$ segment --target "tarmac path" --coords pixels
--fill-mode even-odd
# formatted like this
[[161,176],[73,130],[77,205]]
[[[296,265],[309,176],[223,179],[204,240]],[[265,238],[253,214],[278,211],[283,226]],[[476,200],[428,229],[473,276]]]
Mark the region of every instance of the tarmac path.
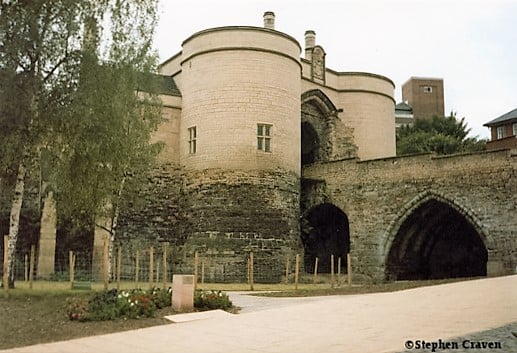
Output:
[[[194,353],[294,352],[298,353],[343,352],[351,353],[384,352],[516,352],[517,318],[517,275],[460,282],[388,293],[378,293],[359,295],[300,298],[272,298],[254,297],[239,293],[231,293],[235,305],[243,307],[241,313],[234,315],[219,311],[200,314],[175,315],[176,323],[119,333],[76,339],[68,341],[17,348],[0,352],[27,353],[102,353],[106,352],[139,353],[185,352]],[[465,340],[485,348],[462,347]]]

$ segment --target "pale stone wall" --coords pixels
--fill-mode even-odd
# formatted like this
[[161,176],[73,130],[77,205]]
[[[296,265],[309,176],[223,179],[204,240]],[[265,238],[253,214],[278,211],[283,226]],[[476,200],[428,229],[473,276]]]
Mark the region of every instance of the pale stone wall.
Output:
[[310,64],[302,59],[302,93],[312,89],[318,89],[325,93],[338,109],[343,109],[339,116],[344,124],[353,129],[354,133],[354,143],[358,147],[357,156],[363,160],[396,156],[395,136],[394,99],[394,86],[392,81],[382,76],[368,73],[338,72],[326,69],[326,80],[325,85],[310,81]]
[[248,48],[265,49],[286,55],[298,61],[300,56],[301,48],[297,41],[289,35],[276,31],[257,27],[235,26],[229,26],[204,30],[194,34],[183,42],[182,61],[182,70],[185,66],[185,61],[189,60],[191,56],[205,51],[223,48]]
[[378,75],[369,73],[357,72],[343,72],[335,73],[331,71],[327,75],[328,79],[326,84],[341,90],[360,90],[371,91],[383,94],[393,99],[394,93],[394,85],[392,81],[385,77]]
[[[182,91],[183,100],[182,125],[180,136],[180,162],[188,168],[201,169],[209,168],[240,169],[246,170],[284,168],[299,174],[300,165],[300,67],[298,62],[299,46],[290,39],[273,31],[258,29],[224,28],[220,30],[206,31],[192,37],[184,42],[182,73],[183,86]],[[257,150],[257,123],[272,124],[272,154]],[[197,153],[190,154],[188,148],[188,128],[194,126],[197,130]],[[227,49],[229,42],[233,48]]]
[[182,57],[182,52],[179,52],[173,56],[160,65],[160,72],[162,75],[166,75],[171,76],[177,74],[180,70],[181,72],[181,63],[183,56]]
[[162,113],[162,122],[158,127],[157,131],[154,132],[151,138],[151,143],[162,142],[164,145],[162,150],[158,157],[158,163],[179,163],[179,136],[181,124],[181,97],[171,96],[165,96],[161,96],[163,106]]
[[396,156],[394,104],[389,98],[381,95],[364,92],[344,92],[340,94],[339,106],[343,107],[344,111],[342,114],[343,121],[354,129],[354,141],[358,148],[358,157],[362,160]]

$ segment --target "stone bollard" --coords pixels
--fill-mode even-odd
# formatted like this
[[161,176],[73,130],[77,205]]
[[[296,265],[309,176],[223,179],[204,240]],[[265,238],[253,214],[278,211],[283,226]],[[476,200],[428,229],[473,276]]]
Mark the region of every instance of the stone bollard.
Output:
[[172,306],[174,310],[181,312],[186,312],[193,311],[194,291],[194,275],[173,275]]

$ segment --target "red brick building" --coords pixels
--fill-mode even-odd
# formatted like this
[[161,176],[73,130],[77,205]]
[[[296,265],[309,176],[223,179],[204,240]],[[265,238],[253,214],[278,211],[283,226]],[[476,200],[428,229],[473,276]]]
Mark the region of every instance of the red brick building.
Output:
[[490,128],[491,132],[491,140],[487,144],[487,149],[489,150],[509,148],[517,148],[517,108],[503,115],[484,124],[486,126]]
[[407,103],[412,109],[412,114],[415,119],[426,118],[431,119],[433,116],[444,117],[444,88],[443,79],[435,78],[428,78],[412,77],[402,85],[402,96],[403,102]]

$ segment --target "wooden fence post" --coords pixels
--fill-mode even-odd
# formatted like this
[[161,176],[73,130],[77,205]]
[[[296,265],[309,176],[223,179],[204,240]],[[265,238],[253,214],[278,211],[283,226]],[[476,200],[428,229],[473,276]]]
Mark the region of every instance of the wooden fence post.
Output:
[[202,259],[201,266],[201,282],[204,286],[205,280],[205,261],[206,260]]
[[156,268],[155,281],[157,284],[160,280],[160,262],[158,257],[157,255]]
[[136,251],[135,268],[135,287],[138,288],[139,284],[139,250]]
[[298,290],[299,274],[299,254],[296,255],[295,264],[295,290]]
[[150,256],[149,271],[149,288],[152,288],[153,284],[154,276],[153,272],[154,268],[154,249],[151,245],[149,252]]
[[27,282],[28,282],[28,278],[29,264],[29,258],[28,254],[25,254],[24,257],[24,281]]
[[250,252],[250,289],[252,292],[254,289],[254,257],[253,252]]
[[167,271],[167,252],[168,248],[167,243],[164,243],[163,246],[163,285],[163,289],[167,289],[167,282],[168,278]]
[[73,252],[74,251],[69,251],[69,275],[70,285],[70,289],[73,289],[74,280],[75,276],[75,256]]
[[285,276],[285,284],[287,285],[289,282],[289,265],[290,259],[288,255],[286,259]]
[[318,265],[319,259],[317,256],[315,259],[314,275],[313,280],[313,284],[316,284],[318,271]]
[[4,235],[4,244],[3,265],[3,277],[4,297],[7,299],[9,297],[8,286],[8,275],[7,271],[8,265],[8,243],[9,237],[8,235]]
[[347,278],[348,286],[351,287],[352,285],[352,270],[351,257],[349,252],[347,255]]
[[334,267],[334,255],[331,255],[331,288],[334,288],[335,284],[334,271],[335,270]]
[[340,256],[338,259],[337,280],[337,284],[339,288],[341,285],[341,260],[342,260]]
[[117,290],[120,290],[121,273],[122,255],[122,250],[121,246],[118,247],[117,256],[117,268],[116,277],[117,283]]
[[35,258],[35,244],[31,245],[30,253],[29,278],[29,289],[32,289],[33,287],[34,268]]
[[247,261],[247,283],[250,284],[250,259],[248,256]]
[[108,290],[109,274],[109,239],[107,234],[104,238],[103,247],[103,280],[104,290]]
[[194,258],[194,290],[198,289],[197,288],[198,278],[198,270],[199,260],[199,256],[197,251],[195,251]]

